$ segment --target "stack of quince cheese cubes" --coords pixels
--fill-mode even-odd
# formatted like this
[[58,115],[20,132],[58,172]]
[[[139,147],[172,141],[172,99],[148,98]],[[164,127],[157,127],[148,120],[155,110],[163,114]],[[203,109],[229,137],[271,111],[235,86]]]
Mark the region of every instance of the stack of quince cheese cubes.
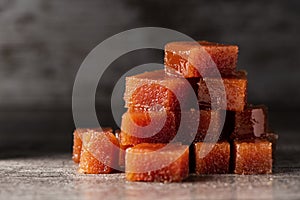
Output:
[[[187,178],[190,173],[203,174],[222,174],[226,173],[245,174],[261,174],[272,173],[272,167],[276,143],[278,135],[269,130],[267,118],[267,108],[263,105],[253,105],[247,103],[247,72],[237,70],[238,46],[234,45],[226,45],[202,41],[200,42],[173,42],[165,45],[165,69],[147,72],[126,78],[126,82],[124,98],[127,111],[122,117],[121,130],[113,132],[111,128],[97,129],[76,129],[74,133],[73,160],[79,164],[79,172],[93,174],[109,173],[114,172],[113,168],[124,169],[126,180],[133,181],[179,182]],[[220,101],[222,91],[224,91],[225,104],[219,107],[217,105]],[[194,96],[196,100],[196,104],[189,103]]]

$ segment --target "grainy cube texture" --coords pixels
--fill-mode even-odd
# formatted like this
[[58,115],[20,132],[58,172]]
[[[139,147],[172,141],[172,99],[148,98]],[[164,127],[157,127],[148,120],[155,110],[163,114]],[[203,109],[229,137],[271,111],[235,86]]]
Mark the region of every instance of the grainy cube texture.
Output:
[[254,139],[250,140],[235,140],[233,144],[233,157],[234,169],[234,173],[239,174],[267,174],[272,173],[272,143],[269,141],[265,139]]
[[[195,158],[195,172],[198,174],[222,174],[229,173],[230,159],[230,146],[229,142],[225,141],[222,141],[218,142],[214,145],[209,143],[205,143],[201,142],[194,144]],[[202,157],[200,152],[202,151],[202,153],[206,154],[206,156]],[[213,148],[208,148],[211,147]]]
[[255,106],[249,105],[251,106],[246,107],[244,111],[235,113],[235,118],[234,129],[233,133],[231,137],[234,139],[236,138],[239,139],[245,139],[249,138],[249,139],[262,136],[262,134],[266,133],[268,124],[267,121],[267,109],[264,105],[259,106]]
[[127,111],[129,112],[124,113],[122,117],[121,128],[122,132],[120,134],[120,141],[123,146],[127,146],[134,145],[142,143],[169,143],[173,139],[176,134],[178,125],[176,122],[178,121],[177,117],[179,117],[174,112],[152,111],[146,112],[133,112]]
[[[222,80],[215,78],[211,78],[209,77],[201,79],[199,83],[198,98],[200,107],[217,107],[221,109],[232,111],[243,111],[247,103],[247,80],[245,71],[237,71],[237,72],[223,76]],[[223,81],[225,92],[226,92],[225,97],[226,97],[227,105],[223,105],[221,100],[221,95],[224,91],[220,85]],[[207,85],[209,84],[210,88],[210,94]]]
[[112,172],[114,165],[117,169],[119,157],[119,143],[115,136],[114,136],[112,132],[108,131],[90,131],[82,133],[82,148],[79,166],[79,172],[89,174],[106,174]]
[[[90,129],[84,128],[77,128],[73,133],[73,154],[72,158],[75,163],[79,163],[80,159],[81,152],[82,148],[82,135],[84,132],[95,131],[101,131],[101,129],[99,128]],[[112,129],[107,127],[103,128],[104,131],[112,131]]]
[[165,61],[166,71],[170,73],[177,73],[182,75],[187,78],[196,77],[203,77],[210,76],[214,75],[215,70],[214,70],[213,66],[216,66],[215,69],[219,70],[221,74],[233,72],[236,69],[238,57],[238,46],[234,45],[227,45],[203,41],[198,42],[174,42],[168,43],[165,47]]
[[72,158],[75,163],[79,163],[80,159],[80,156],[82,148],[82,139],[80,138],[82,138],[81,134],[82,136],[82,131],[84,131],[84,129],[76,129],[73,133],[73,153]]
[[184,103],[190,100],[190,96],[195,94],[191,85],[186,79],[175,76],[171,76],[166,74],[163,70],[156,70],[158,71],[148,72],[129,77],[126,77],[126,86],[124,96],[125,103],[125,107],[130,110],[149,111],[159,111],[163,110],[172,111],[180,110],[180,106],[179,101],[182,100],[182,108],[188,104]]
[[[174,141],[189,145],[193,142],[203,141],[207,136],[206,141],[218,139],[222,138],[221,131],[221,111],[205,110],[188,110],[190,111],[174,112],[162,112],[158,111],[140,112],[126,112],[123,116],[121,126],[122,133],[120,133],[120,141],[123,146],[134,145],[141,143],[168,143],[174,139]],[[179,132],[179,126],[181,127]]]
[[180,182],[188,176],[189,170],[189,147],[185,145],[175,144],[168,144],[166,147],[166,144],[150,144],[144,143],[135,146],[126,150],[126,159],[125,171],[126,179],[130,181],[162,182]]
[[193,142],[197,142],[202,141],[205,139],[207,141],[213,141],[218,140],[223,138],[223,135],[221,133],[222,129],[221,122],[222,118],[221,117],[222,112],[218,110],[191,110],[189,111],[184,111],[180,114],[182,114],[180,124],[181,128],[181,132],[178,131],[176,141],[185,144],[190,144]]

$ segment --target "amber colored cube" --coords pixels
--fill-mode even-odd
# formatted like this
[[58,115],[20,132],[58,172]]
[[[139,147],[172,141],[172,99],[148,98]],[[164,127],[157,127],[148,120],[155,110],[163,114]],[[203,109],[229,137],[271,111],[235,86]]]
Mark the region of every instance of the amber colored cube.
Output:
[[202,142],[196,143],[194,144],[195,160],[195,172],[198,174],[222,174],[229,173],[230,159],[230,146],[229,142],[225,141],[220,141],[215,144],[211,143],[206,143]]
[[[89,128],[91,129],[85,128],[77,128],[73,133],[73,153],[72,158],[75,163],[79,163],[80,159],[81,152],[82,148],[82,135],[84,132],[95,131],[101,131],[101,129],[99,128]],[[112,129],[108,127],[106,127],[102,130],[112,132]]]
[[125,165],[125,171],[126,179],[130,181],[160,182],[180,182],[188,176],[189,170],[189,147],[185,145],[175,144],[154,144],[144,143],[135,146],[126,150]]
[[130,146],[142,143],[169,143],[173,139],[176,134],[177,128],[178,126],[176,117],[178,117],[174,112],[152,111],[147,112],[126,112],[122,117],[120,139],[121,144],[124,146]]
[[73,133],[73,153],[72,158],[75,163],[79,163],[80,159],[80,156],[82,148],[82,139],[81,134],[83,130],[84,129],[76,129]]
[[[243,111],[247,103],[247,80],[245,71],[237,71],[237,72],[223,76],[221,80],[217,78],[213,78],[209,77],[201,79],[199,83],[198,98],[200,107],[209,107],[227,110],[232,111]],[[224,99],[221,99],[222,96],[226,97],[226,105]],[[225,91],[221,88],[223,83]],[[210,91],[208,88],[209,85]]]
[[206,110],[191,110],[187,111],[184,111],[180,113],[174,112],[162,112],[158,111],[140,112],[126,112],[122,118],[120,138],[120,143],[125,146],[134,145],[141,143],[168,143],[172,140],[188,145],[194,142],[203,141],[206,137],[206,141],[222,138],[221,131],[221,115],[220,111]]
[[105,174],[113,172],[113,167],[118,168],[119,152],[119,143],[115,136],[111,132],[107,131],[90,131],[82,133],[82,148],[78,172],[88,174]]
[[198,42],[174,42],[168,43],[165,47],[165,61],[166,71],[170,73],[177,73],[182,75],[187,78],[196,77],[200,77],[213,76],[217,69],[221,74],[233,72],[236,69],[238,57],[238,46],[234,45],[227,45],[203,41]]
[[205,140],[206,141],[215,141],[223,138],[222,132],[222,122],[221,124],[222,118],[222,112],[219,110],[195,110],[193,109],[188,111],[183,111],[181,114],[181,118],[178,124],[181,127],[178,127],[177,135],[175,141],[185,144],[189,145],[189,144]]
[[[190,96],[195,94],[194,89],[191,85],[186,79],[175,76],[168,75],[162,70],[155,70],[157,71],[147,72],[130,77],[126,77],[126,86],[124,96],[125,103],[125,107],[131,110],[150,111],[162,111],[160,110],[174,111],[179,110],[185,106],[188,106],[187,101],[190,101]],[[180,106],[180,100],[183,105]]]
[[231,137],[234,139],[236,138],[241,139],[253,138],[262,136],[267,130],[268,125],[267,120],[267,109],[264,105],[256,106],[251,105],[247,107],[246,107],[244,111],[238,112],[235,113],[235,122],[234,129],[233,133]]
[[235,140],[233,144],[233,157],[234,169],[234,173],[239,174],[267,174],[272,173],[272,144],[270,141],[263,139],[254,139],[250,140]]

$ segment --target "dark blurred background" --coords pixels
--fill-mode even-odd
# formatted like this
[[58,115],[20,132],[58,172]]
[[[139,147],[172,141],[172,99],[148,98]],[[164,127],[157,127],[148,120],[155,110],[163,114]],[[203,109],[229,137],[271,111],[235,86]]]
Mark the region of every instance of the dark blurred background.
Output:
[[[72,132],[74,128],[71,107],[72,88],[75,77],[82,61],[93,48],[108,37],[128,29],[146,26],[156,26],[174,29],[190,36],[197,40],[206,40],[224,43],[232,43],[240,45],[239,64],[239,69],[246,69],[249,73],[249,103],[265,104],[269,106],[271,126],[282,135],[284,140],[287,134],[299,129],[300,119],[298,115],[300,108],[300,36],[300,0],[261,0],[253,1],[231,0],[222,1],[212,0],[208,1],[192,0],[183,1],[173,0],[17,0],[0,0],[0,151],[69,151],[71,147]],[[121,57],[112,64],[101,81],[96,100],[98,113],[106,113],[104,118],[98,117],[102,125],[116,125],[110,112],[110,97],[114,82],[127,70],[137,65],[150,62],[162,62],[163,52],[155,50],[140,50]]]

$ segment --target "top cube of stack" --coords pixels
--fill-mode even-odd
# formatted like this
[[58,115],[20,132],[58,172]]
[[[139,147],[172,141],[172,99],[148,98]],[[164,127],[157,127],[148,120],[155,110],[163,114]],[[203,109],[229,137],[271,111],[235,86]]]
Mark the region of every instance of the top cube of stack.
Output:
[[236,70],[237,63],[238,57],[238,45],[227,45],[203,41],[198,42],[174,42],[168,43],[165,47],[165,61],[166,71],[169,73],[174,73],[174,72],[183,76],[186,78],[198,77],[213,76],[218,71],[222,74],[227,74],[232,72]]

